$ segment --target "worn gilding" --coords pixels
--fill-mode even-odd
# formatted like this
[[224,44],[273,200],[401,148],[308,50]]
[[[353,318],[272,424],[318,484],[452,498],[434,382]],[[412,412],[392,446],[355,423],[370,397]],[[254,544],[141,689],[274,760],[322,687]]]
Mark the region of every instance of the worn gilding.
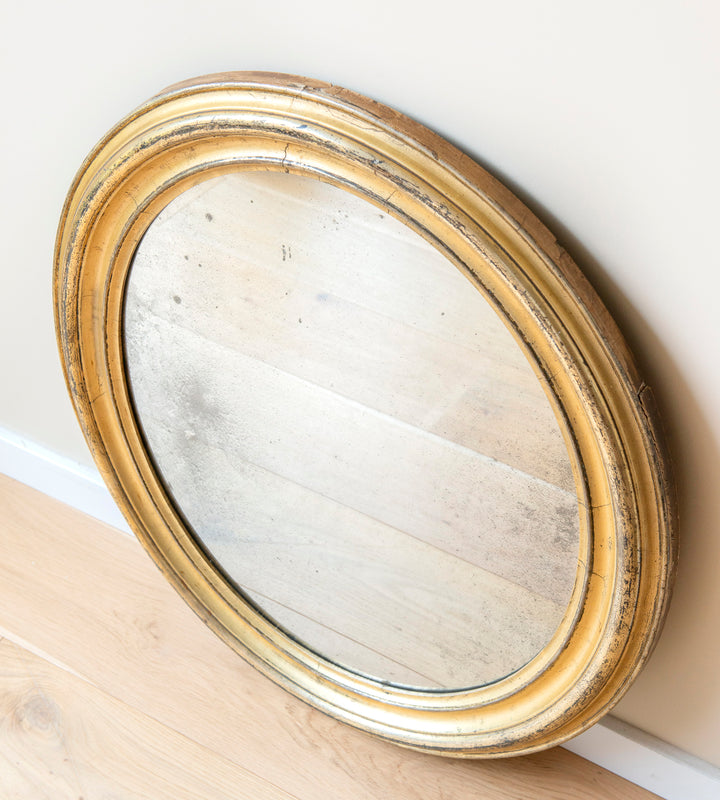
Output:
[[[666,611],[675,564],[675,515],[673,487],[649,388],[643,384],[617,328],[572,261],[530,211],[481,168],[441,138],[394,111],[346,90],[300,78],[260,73],[232,73],[201,78],[167,89],[123,120],[99,144],[84,163],[70,191],[60,223],[55,256],[55,308],[58,340],[68,384],[81,425],[103,476],[140,540],[177,590],[217,634],[263,672],[303,700],[352,725],[402,745],[453,756],[491,756],[527,753],[559,743],[587,728],[618,701],[652,651]],[[571,452],[581,510],[580,553],[573,597],[558,632],[537,657],[509,677],[479,688],[455,692],[400,689],[350,672],[303,648],[243,600],[200,548],[167,495],[143,441],[129,395],[123,352],[122,322],[125,282],[136,245],[158,212],[185,189],[213,175],[240,169],[282,170],[319,178],[353,192],[398,217],[442,251],[477,287],[498,311],[527,355],[552,404]]]

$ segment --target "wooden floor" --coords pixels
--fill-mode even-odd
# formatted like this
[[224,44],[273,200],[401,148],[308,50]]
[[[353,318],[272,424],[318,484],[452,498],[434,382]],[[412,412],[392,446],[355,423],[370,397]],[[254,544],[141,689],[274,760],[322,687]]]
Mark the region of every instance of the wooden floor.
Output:
[[173,799],[316,800],[320,798],[363,800],[457,800],[461,798],[629,800],[655,796],[560,748],[530,757],[491,761],[458,761],[405,751],[348,728],[295,700],[250,668],[206,628],[167,584],[135,540],[1,475],[0,480],[0,797],[21,800]]

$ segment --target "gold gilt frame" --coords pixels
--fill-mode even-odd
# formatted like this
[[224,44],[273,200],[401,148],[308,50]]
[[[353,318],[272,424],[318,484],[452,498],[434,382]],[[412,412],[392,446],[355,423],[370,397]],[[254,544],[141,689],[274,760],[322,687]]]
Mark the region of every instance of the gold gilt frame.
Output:
[[[489,174],[440,137],[391,109],[344,89],[300,78],[262,73],[229,73],[200,78],[172,87],[140,107],[110,131],[84,162],[71,188],[60,222],[55,259],[55,303],[57,334],[68,385],[81,424],[102,475],[135,532],[171,583],[213,630],[255,666],[298,697],[340,720],[399,744],[444,755],[479,757],[528,753],[560,743],[590,726],[622,696],[651,652],[665,616],[675,564],[675,514],[670,471],[655,419],[651,391],[639,378],[632,359],[612,320],[567,254],[531,212]],[[160,210],[189,186],[228,170],[281,170],[315,177],[357,194],[399,218],[443,252],[496,308],[529,358],[554,407],[573,460],[581,512],[580,554],[573,596],[560,628],[544,649],[522,669],[492,684],[459,691],[424,691],[393,687],[341,668],[300,645],[243,599],[197,543],[169,498],[144,443],[129,394],[123,352],[123,301],[128,270],[138,241]]]

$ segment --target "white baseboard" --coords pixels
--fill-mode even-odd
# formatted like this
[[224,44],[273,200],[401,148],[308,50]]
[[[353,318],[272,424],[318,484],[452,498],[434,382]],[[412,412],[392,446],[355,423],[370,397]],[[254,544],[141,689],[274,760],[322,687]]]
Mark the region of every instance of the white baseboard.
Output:
[[611,716],[606,716],[602,721],[565,744],[565,748],[656,794],[665,800],[718,800],[720,796],[720,769]]
[[36,489],[116,528],[130,534],[130,529],[115,503],[96,469],[88,467],[61,456],[16,434],[0,428],[0,472]]
[[[565,744],[565,748],[658,795],[665,800],[718,800],[720,796],[720,770],[709,764],[612,717],[607,717],[587,731]],[[16,434],[0,429],[0,472],[7,475],[127,533],[131,532],[96,470],[63,457]]]

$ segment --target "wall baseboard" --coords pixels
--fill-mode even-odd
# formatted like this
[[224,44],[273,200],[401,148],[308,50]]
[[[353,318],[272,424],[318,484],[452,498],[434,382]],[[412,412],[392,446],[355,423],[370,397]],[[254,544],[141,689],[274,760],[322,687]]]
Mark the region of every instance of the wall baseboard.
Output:
[[[668,800],[717,800],[720,796],[720,769],[615,718],[609,716],[563,746],[568,750]],[[0,429],[0,472],[34,488],[128,534],[133,535],[97,471],[61,456],[14,433]]]
[[591,728],[563,745],[568,750],[656,794],[665,800],[717,800],[720,796],[720,769],[669,744],[611,716],[607,716]]
[[0,428],[0,472],[71,506],[132,536],[131,531],[96,469],[88,467],[59,455],[16,434]]

